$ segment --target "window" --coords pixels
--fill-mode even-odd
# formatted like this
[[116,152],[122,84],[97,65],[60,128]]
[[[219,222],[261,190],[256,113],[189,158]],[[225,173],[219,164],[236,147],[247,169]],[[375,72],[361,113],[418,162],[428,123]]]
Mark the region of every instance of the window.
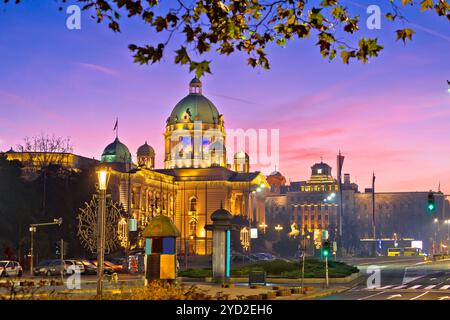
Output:
[[194,197],[190,199],[189,210],[189,211],[193,212],[196,212],[197,210],[197,198]]
[[318,215],[318,219],[319,221],[323,218],[322,217],[321,215]]

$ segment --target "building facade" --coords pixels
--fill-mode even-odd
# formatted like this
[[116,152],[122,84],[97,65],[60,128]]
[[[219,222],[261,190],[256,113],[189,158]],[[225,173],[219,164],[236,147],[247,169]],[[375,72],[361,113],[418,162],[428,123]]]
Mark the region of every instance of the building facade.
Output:
[[155,150],[146,143],[139,148],[136,154],[137,164],[133,163],[130,151],[118,138],[105,148],[101,158],[102,164],[111,167],[110,190],[112,197],[121,203],[138,223],[138,229],[133,246],[140,249],[144,245],[141,233],[152,218],[160,214],[169,216],[181,232],[181,236],[178,240],[178,252],[201,255],[211,254],[212,234],[203,227],[211,223],[210,214],[221,207],[229,211],[234,215],[246,217],[254,226],[265,222],[265,193],[270,189],[265,176],[258,172],[250,172],[248,155],[242,151],[233,156],[233,162],[228,165],[225,144],[225,130],[223,117],[212,102],[202,94],[202,84],[197,78],[190,82],[188,95],[175,106],[166,122],[166,129],[164,134],[165,146],[164,169],[155,169]]
[[[443,226],[443,221],[450,218],[449,203],[442,192],[434,192],[437,207],[434,212],[427,212],[427,198],[430,191],[408,192],[376,192],[373,201],[371,188],[360,192],[356,183],[351,182],[350,174],[344,174],[344,179],[342,183],[342,236],[343,246],[348,253],[355,254],[366,252],[370,247],[371,239],[373,239],[373,222],[375,225],[376,239],[382,239],[377,244],[381,252],[385,252],[388,247],[392,247],[403,239],[423,240],[424,250],[431,251],[434,246],[450,241],[442,231],[447,225]],[[281,174],[277,172],[266,177],[271,186],[272,192],[266,197],[267,219],[273,216],[279,216],[281,212],[285,214],[284,218],[297,225],[301,236],[309,240],[308,248],[320,248],[322,240],[323,231],[327,231],[330,239],[335,240],[338,235],[340,202],[338,181],[332,176],[331,167],[324,162],[314,164],[311,168],[311,175],[308,180],[295,182],[285,185],[279,183]],[[410,241],[402,244],[410,245]],[[374,211],[373,204],[375,204],[375,216]]]

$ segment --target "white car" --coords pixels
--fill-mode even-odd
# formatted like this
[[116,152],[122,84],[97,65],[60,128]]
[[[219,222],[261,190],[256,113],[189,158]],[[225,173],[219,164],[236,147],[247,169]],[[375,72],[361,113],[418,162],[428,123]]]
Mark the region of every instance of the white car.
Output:
[[21,277],[23,273],[23,270],[19,263],[15,261],[10,261],[4,260],[6,261],[0,261],[0,277],[5,277],[9,276],[16,277]]

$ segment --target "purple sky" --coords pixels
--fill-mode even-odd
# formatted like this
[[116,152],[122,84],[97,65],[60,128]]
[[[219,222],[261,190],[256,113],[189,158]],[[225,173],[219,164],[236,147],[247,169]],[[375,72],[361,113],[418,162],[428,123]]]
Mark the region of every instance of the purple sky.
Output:
[[[369,186],[372,172],[377,174],[377,189],[381,191],[436,190],[439,182],[444,191],[450,192],[450,97],[446,82],[450,77],[450,33],[447,22],[430,13],[417,14],[417,10],[407,10],[406,14],[416,32],[413,42],[406,45],[395,41],[395,26],[383,20],[381,30],[368,31],[361,23],[362,34],[379,37],[385,48],[380,57],[365,65],[355,62],[348,66],[337,60],[331,63],[322,59],[312,40],[291,42],[286,48],[270,46],[271,71],[247,68],[245,56],[213,57],[213,74],[203,78],[204,92],[216,105],[224,116],[226,128],[280,129],[280,171],[290,180],[308,179],[311,164],[320,161],[321,155],[334,169],[339,148],[346,157],[344,168],[362,188]],[[155,38],[137,21],[124,22],[122,34],[114,34],[103,25],[97,25],[85,12],[81,30],[71,31],[65,27],[66,16],[53,1],[27,1],[20,5],[0,6],[0,147],[2,151],[22,142],[24,137],[42,132],[71,137],[77,154],[99,158],[105,146],[114,139],[113,126],[117,115],[120,120],[120,138],[133,152],[147,140],[156,150],[158,168],[163,164],[163,133],[166,120],[175,104],[187,94],[187,84],[192,77],[184,67],[172,65],[173,55],[168,56],[164,62],[151,66],[135,65],[127,48],[128,43],[156,42]],[[363,7],[347,1],[350,8],[363,18],[367,16]],[[370,0],[357,2],[370,4]]]

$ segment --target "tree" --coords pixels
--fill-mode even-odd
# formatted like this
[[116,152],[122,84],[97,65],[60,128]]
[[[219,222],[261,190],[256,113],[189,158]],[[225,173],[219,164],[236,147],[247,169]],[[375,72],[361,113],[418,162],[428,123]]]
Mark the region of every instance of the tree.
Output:
[[[284,47],[289,40],[313,37],[317,39],[317,44],[323,57],[332,60],[339,54],[343,62],[348,64],[351,58],[366,63],[371,57],[376,57],[383,48],[378,42],[377,38],[359,38],[355,35],[359,29],[360,16],[352,15],[341,0],[308,1],[304,0],[195,0],[191,1],[177,0],[168,5],[156,0],[76,0],[83,6],[82,10],[90,10],[98,23],[107,22],[110,29],[115,32],[121,32],[120,21],[123,16],[141,19],[152,31],[163,34],[166,40],[157,44],[129,45],[136,63],[146,64],[159,62],[165,56],[169,42],[175,38],[179,40],[174,57],[175,64],[188,65],[190,72],[194,71],[199,78],[206,73],[211,73],[210,60],[198,58],[207,56],[210,52],[215,51],[222,55],[229,55],[236,52],[243,52],[247,54],[247,63],[252,67],[261,67],[268,70],[270,66],[266,51],[267,45],[273,42]],[[450,6],[446,0],[389,0],[392,10],[385,15],[385,19],[407,21],[401,12],[402,7],[413,6],[420,8],[420,11],[433,11],[439,16],[450,18]],[[411,40],[414,31],[409,28],[396,30],[397,40]],[[57,0],[64,4],[67,0]],[[354,44],[347,44],[348,39]],[[3,0],[6,4],[11,0]],[[21,0],[14,0],[19,4]]]
[[56,137],[55,134],[51,136],[47,134],[42,133],[31,138],[25,137],[23,145],[18,144],[17,150],[23,154],[22,161],[22,165],[29,171],[40,171],[43,175],[42,209],[45,213],[46,205],[47,170],[54,170],[56,166],[60,169],[64,168],[68,161],[69,154],[74,150],[69,138]]
[[36,168],[46,168],[51,165],[57,165],[64,166],[67,161],[67,154],[73,152],[73,147],[70,141],[70,138],[64,138],[53,135],[52,136],[42,133],[30,138],[28,137],[24,138],[24,143],[17,145],[17,151],[28,154],[28,157],[23,159],[22,163],[25,167]]

